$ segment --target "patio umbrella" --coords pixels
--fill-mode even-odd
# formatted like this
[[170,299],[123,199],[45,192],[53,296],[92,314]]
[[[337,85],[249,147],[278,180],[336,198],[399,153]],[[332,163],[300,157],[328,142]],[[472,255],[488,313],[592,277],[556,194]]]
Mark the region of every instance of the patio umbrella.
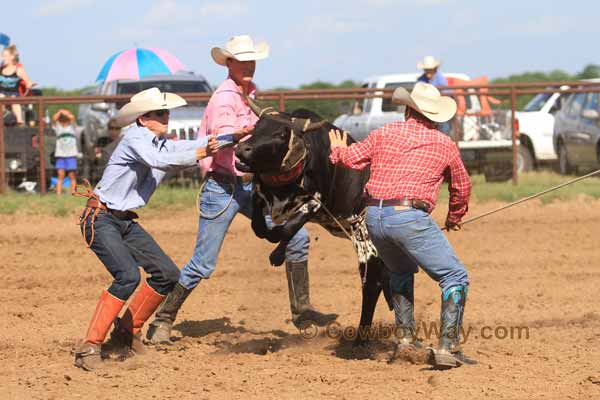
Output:
[[96,81],[109,81],[121,79],[125,79],[138,80],[146,76],[164,74],[170,74],[187,69],[185,65],[174,56],[164,50],[153,48],[133,48],[121,51],[113,55],[106,61],[96,79]]
[[9,45],[10,44],[10,40],[9,36],[5,34],[0,32],[0,46],[5,47]]

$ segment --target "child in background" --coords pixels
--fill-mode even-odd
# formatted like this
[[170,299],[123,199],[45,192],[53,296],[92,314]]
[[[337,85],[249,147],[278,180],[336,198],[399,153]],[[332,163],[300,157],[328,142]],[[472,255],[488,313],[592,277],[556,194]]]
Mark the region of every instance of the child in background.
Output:
[[66,171],[70,180],[71,190],[72,194],[76,185],[77,155],[78,155],[77,140],[77,132],[75,124],[75,117],[70,111],[63,109],[59,109],[53,116],[53,128],[56,134],[57,140],[56,139],[55,157],[56,161],[55,166],[57,170],[57,177],[56,192],[59,197],[62,193],[62,186]]

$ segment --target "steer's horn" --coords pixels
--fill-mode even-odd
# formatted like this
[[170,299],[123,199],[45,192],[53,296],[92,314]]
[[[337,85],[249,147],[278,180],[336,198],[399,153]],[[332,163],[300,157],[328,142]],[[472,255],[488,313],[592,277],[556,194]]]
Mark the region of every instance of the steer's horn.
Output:
[[274,108],[269,106],[270,107],[261,108],[253,99],[246,95],[243,95],[248,104],[248,105],[255,114],[260,118],[265,114],[269,116],[273,116],[279,114]]
[[317,130],[325,126],[328,122],[329,121],[324,120],[316,122],[310,122],[310,120],[308,120],[308,123],[303,130],[303,132],[307,132]]
[[310,119],[299,118],[292,118],[292,123],[299,131],[303,133],[316,130],[322,128],[328,122],[325,120],[320,121],[312,123]]
[[265,111],[267,109],[263,109],[251,98],[249,97],[251,96],[244,95],[244,97],[252,111],[260,118]]

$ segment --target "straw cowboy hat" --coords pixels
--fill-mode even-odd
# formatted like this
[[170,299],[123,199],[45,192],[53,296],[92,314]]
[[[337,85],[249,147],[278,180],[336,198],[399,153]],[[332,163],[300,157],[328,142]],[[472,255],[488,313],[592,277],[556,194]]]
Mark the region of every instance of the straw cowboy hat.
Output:
[[114,118],[114,124],[118,127],[124,127],[133,123],[139,117],[151,111],[162,110],[168,110],[188,104],[182,97],[172,93],[161,92],[158,88],[154,87],[140,92],[130,98],[130,102],[126,104],[122,107]]
[[392,98],[392,102],[398,104],[405,105],[424,115],[429,119],[435,122],[445,122],[451,119],[456,114],[457,106],[455,100],[447,96],[442,96],[437,88],[429,83],[417,82],[410,94],[404,87],[398,87],[394,92]]
[[438,67],[441,63],[441,61],[436,59],[432,56],[425,56],[423,60],[418,62],[417,64],[417,68],[426,70],[429,69],[434,69]]
[[212,48],[211,53],[213,59],[217,64],[225,66],[228,58],[232,58],[239,61],[251,61],[264,59],[268,57],[269,53],[269,45],[265,42],[255,45],[253,39],[247,35],[233,36],[226,44],[224,48],[216,47]]

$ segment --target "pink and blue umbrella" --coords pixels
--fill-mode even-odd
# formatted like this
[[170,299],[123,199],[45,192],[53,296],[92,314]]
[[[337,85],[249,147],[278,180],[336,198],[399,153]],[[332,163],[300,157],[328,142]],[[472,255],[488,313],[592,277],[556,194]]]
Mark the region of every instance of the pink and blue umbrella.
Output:
[[138,80],[146,76],[170,74],[187,69],[185,65],[174,56],[164,50],[153,48],[133,48],[116,53],[109,58],[102,68],[95,81],[110,81],[124,79]]
[[10,42],[10,40],[9,36],[3,33],[0,33],[0,46],[6,47],[9,46]]

